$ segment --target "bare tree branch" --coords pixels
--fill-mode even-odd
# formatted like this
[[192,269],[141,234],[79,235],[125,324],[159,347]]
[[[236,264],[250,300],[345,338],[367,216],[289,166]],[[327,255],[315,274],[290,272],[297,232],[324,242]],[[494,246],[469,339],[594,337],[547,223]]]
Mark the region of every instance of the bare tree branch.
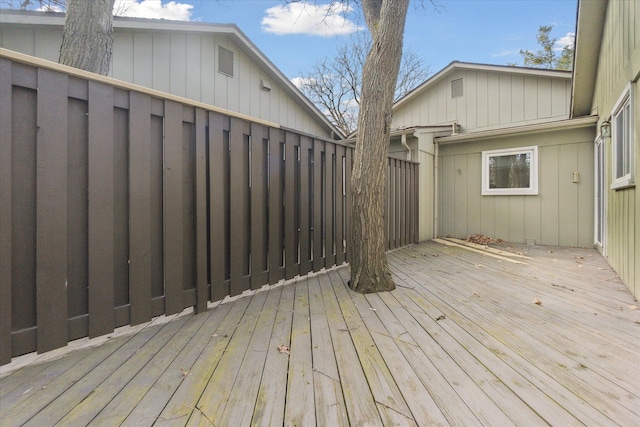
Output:
[[[346,135],[351,134],[356,128],[362,88],[362,68],[371,47],[371,40],[368,33],[361,32],[355,34],[345,43],[338,47],[335,56],[331,58],[325,57],[318,60],[309,71],[296,80],[297,85],[308,98],[325,113],[328,119]],[[411,49],[405,49],[403,55],[394,95],[394,100],[401,98],[424,81],[430,73],[428,64]]]

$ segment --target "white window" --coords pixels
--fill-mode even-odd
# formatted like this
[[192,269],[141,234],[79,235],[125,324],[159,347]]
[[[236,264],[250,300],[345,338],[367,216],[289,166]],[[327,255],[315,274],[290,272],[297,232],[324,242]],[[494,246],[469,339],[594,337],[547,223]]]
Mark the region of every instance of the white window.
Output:
[[634,184],[634,179],[633,172],[634,168],[633,137],[632,86],[628,85],[624,92],[615,105],[611,115],[612,141],[612,182],[611,189],[617,189],[630,186]]
[[536,146],[509,149],[485,151],[482,152],[482,195],[538,195],[538,147]]

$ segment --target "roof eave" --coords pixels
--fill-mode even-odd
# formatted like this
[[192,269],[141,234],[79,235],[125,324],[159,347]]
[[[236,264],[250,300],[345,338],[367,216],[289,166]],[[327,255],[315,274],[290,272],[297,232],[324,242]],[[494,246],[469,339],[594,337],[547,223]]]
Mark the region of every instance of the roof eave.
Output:
[[583,117],[533,124],[495,129],[484,131],[465,133],[436,138],[436,141],[440,144],[446,144],[463,142],[476,141],[491,138],[529,134],[559,130],[569,130],[593,126],[597,123],[598,117],[597,115]]
[[579,117],[591,114],[598,64],[607,8],[608,0],[598,0],[582,1],[578,0],[576,30],[571,101],[571,117]]

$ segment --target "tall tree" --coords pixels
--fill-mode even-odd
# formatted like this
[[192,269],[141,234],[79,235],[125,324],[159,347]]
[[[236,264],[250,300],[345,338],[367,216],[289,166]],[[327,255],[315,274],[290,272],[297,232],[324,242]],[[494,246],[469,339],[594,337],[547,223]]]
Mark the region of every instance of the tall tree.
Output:
[[[362,81],[362,68],[371,46],[371,38],[365,32],[360,32],[351,36],[346,43],[338,47],[337,51],[333,57],[324,57],[316,61],[311,70],[301,75],[295,82],[298,87],[327,117],[345,135],[351,134],[357,127],[358,114],[361,95]],[[395,88],[394,101],[402,97],[428,77],[429,73],[429,66],[414,51],[405,49],[402,56],[400,68]]]
[[386,168],[390,133],[392,108],[396,83],[401,61],[404,30],[409,0],[361,0],[365,21],[371,34],[372,43],[362,70],[362,93],[358,118],[358,129],[351,182],[352,190],[352,202],[350,259],[351,277],[349,285],[353,290],[364,293],[392,290],[395,286],[387,262],[385,251],[384,226],[385,186],[387,172]]
[[111,57],[113,41],[113,9],[115,0],[66,0],[66,15],[59,61],[59,63],[103,75],[108,74]]
[[525,66],[529,66],[539,68],[543,68],[565,70],[572,70],[573,62],[574,47],[573,43],[563,46],[560,54],[556,54],[556,45],[559,39],[550,37],[553,26],[547,26],[541,25],[536,39],[541,48],[537,51],[533,52],[529,50],[520,50],[520,53],[523,57]]

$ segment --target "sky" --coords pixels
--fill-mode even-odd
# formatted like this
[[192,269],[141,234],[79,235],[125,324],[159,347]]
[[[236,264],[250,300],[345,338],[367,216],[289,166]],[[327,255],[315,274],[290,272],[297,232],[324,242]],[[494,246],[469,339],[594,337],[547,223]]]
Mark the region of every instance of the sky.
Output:
[[[405,30],[404,46],[412,50],[429,65],[430,73],[436,73],[454,60],[497,65],[522,64],[520,49],[537,50],[536,36],[541,25],[554,25],[550,36],[559,39],[558,49],[573,36],[575,29],[577,0],[437,0],[437,8],[428,0],[411,0]],[[185,20],[226,24],[235,23],[263,53],[290,79],[309,72],[319,59],[332,56],[338,46],[343,45],[354,31],[365,31],[365,24],[357,3],[339,2],[331,9],[329,0],[291,1],[281,0],[116,0],[116,9],[129,16]]]

